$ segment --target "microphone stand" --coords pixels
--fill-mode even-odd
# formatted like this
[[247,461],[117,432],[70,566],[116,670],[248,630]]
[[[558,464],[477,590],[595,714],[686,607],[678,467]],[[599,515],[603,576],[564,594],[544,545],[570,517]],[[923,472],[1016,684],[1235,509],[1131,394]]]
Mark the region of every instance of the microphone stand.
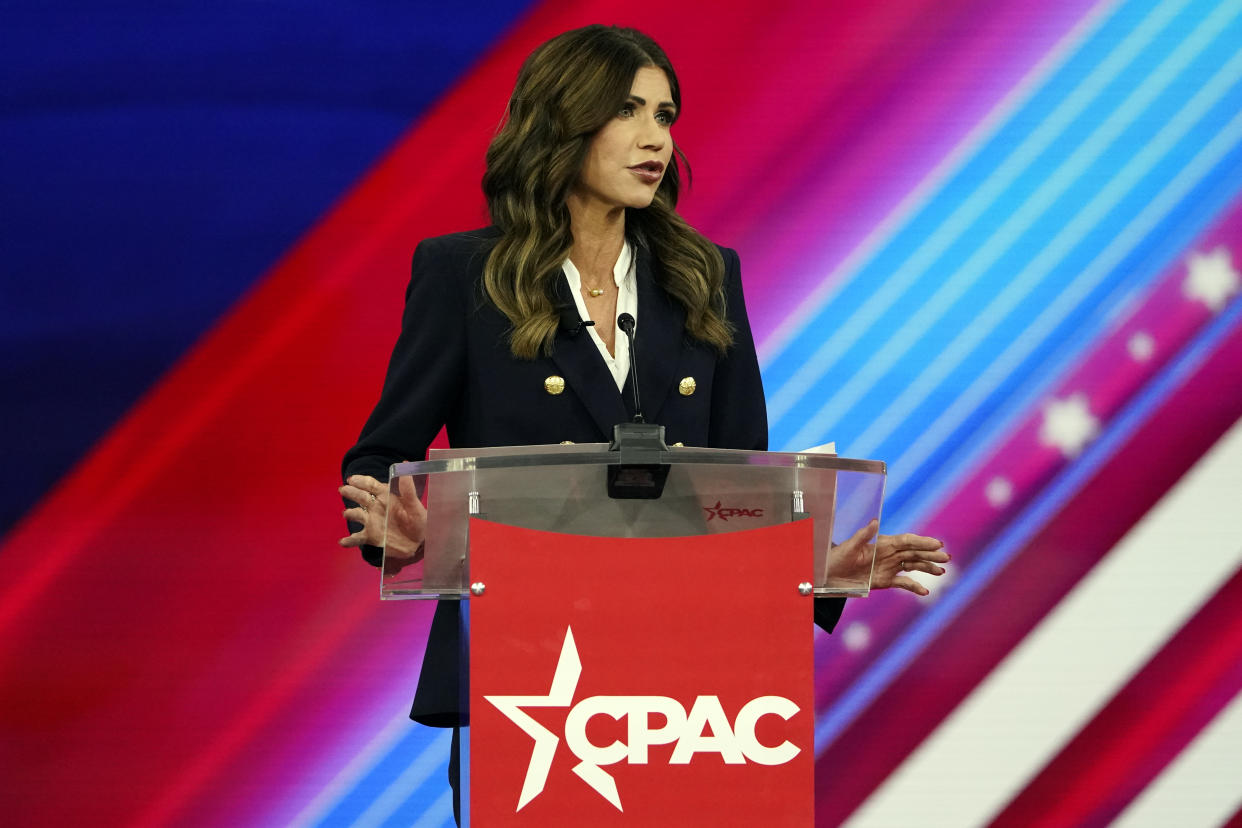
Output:
[[664,439],[665,428],[661,425],[645,423],[641,408],[637,372],[637,357],[635,349],[635,320],[631,314],[623,313],[618,317],[617,325],[627,336],[630,359],[629,381],[632,387],[635,413],[630,422],[616,424],[609,450],[619,452],[621,462],[607,466],[607,488],[609,497],[616,499],[656,499],[662,495],[670,466],[661,462],[664,453],[670,451]]

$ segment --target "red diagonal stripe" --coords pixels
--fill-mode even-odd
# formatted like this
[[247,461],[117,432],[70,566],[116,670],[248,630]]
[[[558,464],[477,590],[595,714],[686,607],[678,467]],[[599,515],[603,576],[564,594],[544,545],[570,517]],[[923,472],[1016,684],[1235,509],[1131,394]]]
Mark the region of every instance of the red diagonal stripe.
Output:
[[[1231,578],[1213,598],[1188,623],[1031,782],[993,821],[996,826],[1104,825],[1113,820],[1242,688],[1242,571]],[[1194,554],[1189,550],[1170,550],[1170,566],[1177,569],[1172,559]],[[1161,611],[1158,607],[1135,607],[1136,612]]]

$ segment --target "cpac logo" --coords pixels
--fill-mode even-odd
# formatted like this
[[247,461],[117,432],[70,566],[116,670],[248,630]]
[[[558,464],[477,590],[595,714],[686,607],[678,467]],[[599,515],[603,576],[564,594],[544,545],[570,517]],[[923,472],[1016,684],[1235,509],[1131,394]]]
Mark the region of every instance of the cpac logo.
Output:
[[[568,627],[549,693],[544,696],[487,696],[483,697],[535,741],[516,811],[520,810],[543,791],[560,739],[522,709],[532,707],[570,707],[565,724],[565,743],[580,762],[571,770],[618,810],[623,810],[614,778],[601,768],[624,760],[630,764],[647,764],[649,746],[675,744],[669,764],[688,764],[697,753],[719,753],[726,764],[782,765],[797,757],[801,749],[787,740],[772,748],[759,742],[755,732],[757,722],[765,715],[776,715],[787,721],[800,710],[792,700],[778,696],[759,696],[741,707],[731,726],[717,696],[698,696],[688,713],[678,700],[661,696],[592,696],[572,704],[582,667],[571,631]],[[586,733],[588,722],[597,715],[627,720],[627,742],[617,740],[606,746],[592,744]],[[655,712],[666,718],[663,727],[651,728],[648,716]]]
[[752,509],[723,507],[719,499],[715,506],[707,506],[703,507],[708,515],[707,521],[709,521],[717,517],[723,521],[727,521],[729,517],[762,517],[764,514],[764,509],[760,508]]

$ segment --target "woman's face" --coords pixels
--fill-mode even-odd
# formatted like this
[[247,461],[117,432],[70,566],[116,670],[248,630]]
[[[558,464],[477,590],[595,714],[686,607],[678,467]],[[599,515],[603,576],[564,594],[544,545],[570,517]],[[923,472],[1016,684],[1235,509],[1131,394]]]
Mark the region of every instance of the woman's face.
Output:
[[574,190],[574,200],[584,207],[622,208],[626,207],[645,208],[651,204],[672,155],[673,147],[670,129],[677,115],[666,74],[656,67],[645,67],[637,70],[626,105],[592,139],[580,178]]

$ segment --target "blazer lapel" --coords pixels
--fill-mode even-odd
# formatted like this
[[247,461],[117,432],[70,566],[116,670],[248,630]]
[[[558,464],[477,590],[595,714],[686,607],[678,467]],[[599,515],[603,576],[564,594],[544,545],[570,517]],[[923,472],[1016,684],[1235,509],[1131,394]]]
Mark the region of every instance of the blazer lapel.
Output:
[[552,359],[566,382],[567,390],[575,394],[582,402],[606,440],[612,440],[613,425],[628,421],[630,416],[609,370],[586,328],[578,328],[576,333],[571,332],[581,321],[567,284],[563,278],[557,281],[556,291],[563,321],[556,337]]
[[[658,424],[661,410],[674,386],[684,341],[685,312],[681,305],[657,284],[651,253],[644,248],[638,246],[636,267],[638,308],[635,343],[640,394],[645,420]],[[626,381],[622,397],[624,406],[632,416],[632,377]]]

